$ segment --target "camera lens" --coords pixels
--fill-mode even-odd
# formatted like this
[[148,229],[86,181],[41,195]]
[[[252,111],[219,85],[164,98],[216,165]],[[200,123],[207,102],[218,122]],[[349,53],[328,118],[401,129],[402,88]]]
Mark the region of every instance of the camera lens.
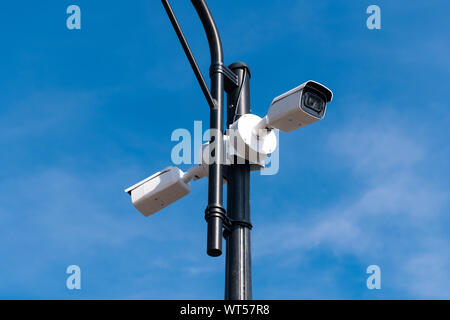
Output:
[[303,100],[304,106],[317,112],[317,113],[321,113],[323,111],[325,104],[324,100],[317,95],[311,92],[305,92]]

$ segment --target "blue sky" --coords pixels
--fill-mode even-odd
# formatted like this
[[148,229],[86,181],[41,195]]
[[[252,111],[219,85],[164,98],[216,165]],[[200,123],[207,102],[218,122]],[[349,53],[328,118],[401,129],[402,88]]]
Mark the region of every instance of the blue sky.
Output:
[[[226,63],[244,61],[251,66],[252,111],[263,117],[274,97],[311,78],[327,85],[336,95],[323,121],[289,134],[280,133],[280,171],[274,176],[252,175],[251,205],[253,225],[253,294],[255,299],[337,299],[450,298],[450,217],[450,191],[448,86],[450,77],[449,4],[444,1],[250,1],[208,1],[221,33]],[[207,199],[207,180],[194,183],[190,195],[148,219],[134,209],[123,189],[171,164],[171,132],[179,127],[193,130],[193,120],[201,120],[208,127],[208,108],[160,1],[80,1],[73,2],[57,1],[4,3],[0,12],[1,43],[0,75],[0,298],[65,299],[222,299],[224,283],[224,258],[210,258],[205,254],[206,224],[203,217]],[[201,25],[189,1],[171,1],[205,76],[209,66],[209,52]],[[82,291],[66,290],[66,266],[78,264],[82,271]],[[66,29],[66,8],[72,3],[81,7],[82,30]],[[366,289],[366,267],[373,264],[381,266],[382,290]],[[382,30],[366,29],[366,8],[373,3],[381,7]]]

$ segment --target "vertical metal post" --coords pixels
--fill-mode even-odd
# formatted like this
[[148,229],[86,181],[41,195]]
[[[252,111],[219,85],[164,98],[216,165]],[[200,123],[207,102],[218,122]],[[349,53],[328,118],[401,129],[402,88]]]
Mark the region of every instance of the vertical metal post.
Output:
[[206,33],[209,45],[211,58],[211,67],[210,71],[211,83],[211,93],[212,97],[215,101],[215,107],[210,109],[211,146],[214,142],[214,146],[213,156],[215,161],[209,164],[208,206],[205,211],[205,217],[208,223],[207,240],[207,253],[211,256],[220,256],[222,252],[222,234],[223,222],[226,212],[223,206],[223,146],[224,98],[224,88],[225,82],[224,75],[220,70],[213,67],[223,65],[223,53],[221,39],[216,24],[206,3],[204,0],[191,0],[192,3],[200,18]]
[[[231,226],[230,230],[226,232],[226,262],[225,299],[230,300],[247,300],[252,299],[251,249],[251,245],[250,200],[250,166],[248,162],[240,163],[234,158],[234,163],[230,165],[227,177],[228,181],[227,192],[227,214],[231,222]],[[228,66],[238,77],[240,86],[227,93],[227,127],[235,121],[242,115],[251,112],[250,107],[250,72],[249,68],[246,64],[238,62]]]

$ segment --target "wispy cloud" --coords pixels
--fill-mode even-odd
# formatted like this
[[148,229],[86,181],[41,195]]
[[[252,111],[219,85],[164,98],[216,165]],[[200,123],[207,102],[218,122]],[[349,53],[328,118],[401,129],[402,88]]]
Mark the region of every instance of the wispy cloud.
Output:
[[[0,239],[5,245],[0,247],[0,255],[9,258],[0,262],[0,296],[13,297],[14,289],[33,298],[71,298],[70,292],[64,289],[65,269],[68,264],[80,264],[85,276],[86,290],[82,290],[82,297],[125,298],[151,298],[155,299],[192,297],[205,298],[208,290],[195,288],[200,279],[216,278],[222,271],[222,260],[210,261],[207,256],[198,250],[201,244],[196,242],[198,231],[191,233],[185,229],[191,218],[184,213],[180,213],[179,220],[168,220],[166,216],[175,214],[167,210],[158,216],[145,218],[135,211],[123,189],[123,183],[136,173],[133,168],[110,168],[96,174],[78,174],[62,168],[51,168],[16,179],[3,180],[0,189],[0,221],[3,226]],[[176,294],[171,290],[161,290],[174,280],[174,274],[178,280],[171,288],[178,288]],[[92,288],[109,288],[94,292],[87,289]],[[204,227],[203,219],[196,219],[200,227]],[[174,211],[180,210],[175,206]]]
[[448,298],[449,294],[442,283],[450,284],[450,277],[446,272],[450,267],[450,261],[447,250],[441,250],[449,247],[450,243],[442,224],[447,222],[445,215],[449,208],[450,191],[434,184],[418,172],[420,167],[429,165],[426,153],[429,147],[425,141],[394,125],[380,130],[380,123],[386,123],[385,119],[379,119],[380,122],[358,124],[350,123],[329,137],[329,149],[345,168],[360,181],[361,187],[346,196],[344,194],[339,202],[309,214],[308,218],[294,217],[290,222],[255,230],[256,255],[261,258],[267,255],[279,255],[288,256],[294,253],[303,255],[312,250],[326,250],[338,256],[350,255],[355,257],[363,264],[380,264],[391,273],[384,282],[384,287],[403,290],[406,296],[420,298]]

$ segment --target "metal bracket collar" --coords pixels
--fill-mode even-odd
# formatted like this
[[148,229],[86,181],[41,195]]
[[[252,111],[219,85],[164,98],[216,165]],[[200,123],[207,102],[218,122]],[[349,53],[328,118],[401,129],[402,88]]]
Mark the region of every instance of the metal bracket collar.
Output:
[[254,227],[252,225],[250,222],[241,220],[234,220],[226,216],[226,218],[223,222],[223,225],[224,229],[223,234],[224,238],[226,238],[230,235],[233,228],[233,227],[237,225],[240,226],[247,228],[250,230]]
[[233,227],[237,225],[245,227],[251,230],[253,226],[252,225],[247,219],[238,220],[234,220],[227,216],[225,210],[222,206],[218,205],[216,206],[208,206],[205,210],[205,220],[207,221],[212,217],[217,217],[221,219],[223,224],[223,234],[225,238],[230,234]]
[[222,220],[222,221],[224,225],[228,224],[228,218],[227,218],[225,209],[220,204],[216,204],[218,205],[212,206],[208,205],[206,209],[205,210],[205,220],[208,222],[211,217],[216,217]]
[[221,206],[217,205],[218,206],[208,206],[205,210],[205,220],[207,221],[212,217],[217,217],[221,219],[223,223],[224,233],[225,237],[230,232],[233,227],[233,226],[238,225],[243,226],[251,230],[253,226],[252,225],[249,221],[245,220],[234,220],[230,218],[226,215],[225,209]]
[[218,73],[222,73],[225,77],[225,91],[228,92],[240,86],[239,85],[238,76],[229,68],[224,64],[222,63],[215,63],[210,66],[210,78],[213,74]]

